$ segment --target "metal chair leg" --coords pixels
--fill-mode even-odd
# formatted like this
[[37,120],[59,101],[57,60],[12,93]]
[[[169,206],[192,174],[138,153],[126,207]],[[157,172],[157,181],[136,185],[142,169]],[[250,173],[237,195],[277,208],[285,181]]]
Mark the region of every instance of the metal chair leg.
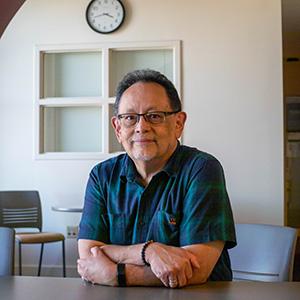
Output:
[[66,277],[66,269],[65,254],[65,242],[66,241],[62,240],[62,252],[63,268],[63,277]]
[[19,274],[21,277],[22,273],[22,253],[21,244],[22,243],[18,242],[19,256]]
[[38,274],[37,276],[40,276],[41,271],[41,267],[43,254],[44,247],[44,243],[41,243],[41,248],[39,261]]

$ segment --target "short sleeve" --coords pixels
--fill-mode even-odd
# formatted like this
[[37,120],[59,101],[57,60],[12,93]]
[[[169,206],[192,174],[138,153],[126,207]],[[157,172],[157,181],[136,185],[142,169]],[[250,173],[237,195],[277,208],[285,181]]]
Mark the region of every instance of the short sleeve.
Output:
[[218,160],[212,157],[206,160],[204,163],[196,162],[193,167],[191,179],[187,188],[188,188],[183,204],[183,212],[180,229],[180,246],[201,243],[206,243],[212,241],[220,240],[225,242],[225,248],[231,248],[236,245],[236,241],[233,217],[231,208],[225,184],[223,169]]
[[85,196],[83,212],[79,227],[78,239],[84,239],[97,240],[105,243],[109,243],[109,227],[108,225],[106,207],[103,192],[100,186],[99,176],[99,172],[100,164],[99,166],[94,167],[89,176],[86,189]]

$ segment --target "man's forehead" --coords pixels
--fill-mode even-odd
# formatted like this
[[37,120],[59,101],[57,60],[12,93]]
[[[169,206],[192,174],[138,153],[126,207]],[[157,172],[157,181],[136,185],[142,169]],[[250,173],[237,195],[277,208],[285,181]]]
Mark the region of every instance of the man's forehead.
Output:
[[120,99],[120,107],[125,107],[128,109],[133,109],[141,106],[148,111],[149,110],[156,110],[170,108],[170,102],[164,87],[154,82],[137,82],[131,86],[126,90],[124,92]]
[[122,96],[126,94],[147,92],[151,91],[154,93],[159,93],[166,94],[165,87],[155,82],[147,82],[139,81],[133,84],[125,90]]

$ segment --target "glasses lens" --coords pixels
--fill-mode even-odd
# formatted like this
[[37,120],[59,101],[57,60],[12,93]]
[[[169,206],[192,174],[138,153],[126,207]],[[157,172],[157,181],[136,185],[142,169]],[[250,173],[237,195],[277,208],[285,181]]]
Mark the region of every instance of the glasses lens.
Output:
[[139,121],[140,117],[144,117],[144,119],[148,122],[152,124],[160,124],[164,122],[166,118],[166,115],[170,115],[178,112],[148,112],[150,113],[140,114],[133,114],[135,113],[123,114],[119,115],[118,117],[124,127],[129,127],[133,126]]
[[138,115],[132,114],[125,114],[121,116],[121,122],[122,122],[124,126],[128,127],[132,126],[136,124],[138,119]]
[[145,114],[145,117],[147,121],[153,124],[159,124],[164,122],[165,118],[165,114],[162,112],[152,112],[154,113],[149,113]]

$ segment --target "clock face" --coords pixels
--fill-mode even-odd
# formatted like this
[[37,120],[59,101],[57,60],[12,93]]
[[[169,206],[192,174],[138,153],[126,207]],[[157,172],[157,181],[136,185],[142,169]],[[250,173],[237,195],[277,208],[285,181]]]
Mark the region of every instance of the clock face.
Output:
[[86,18],[89,25],[92,29],[100,33],[110,33],[118,29],[122,24],[124,20],[125,16],[125,10],[123,4],[118,0],[94,0],[89,3],[86,12]]

